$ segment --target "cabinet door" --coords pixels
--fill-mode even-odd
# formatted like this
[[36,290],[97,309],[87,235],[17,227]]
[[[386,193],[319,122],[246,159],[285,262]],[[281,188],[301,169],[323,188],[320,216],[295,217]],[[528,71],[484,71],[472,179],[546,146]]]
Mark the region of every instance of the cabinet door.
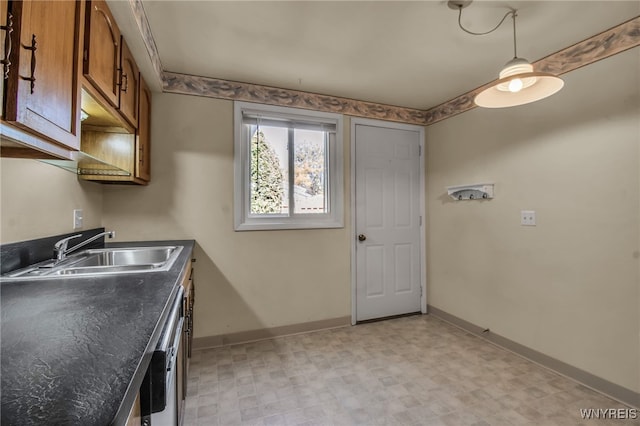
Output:
[[[0,58],[3,62],[0,66],[0,94],[4,94],[5,73],[10,67],[9,59],[10,47],[11,46],[10,39],[13,35],[9,33],[13,31],[13,19],[12,14],[9,13],[8,8],[9,8],[7,0],[0,0],[0,25],[4,27],[0,32],[0,45],[1,53]],[[1,114],[4,118],[4,103],[3,101]]]
[[138,127],[136,137],[136,153],[135,176],[145,181],[150,181],[150,159],[151,137],[151,92],[143,79],[140,75],[139,82],[140,89],[139,96]]
[[190,360],[192,353],[193,333],[194,329],[193,325],[194,315],[195,288],[193,268],[191,271],[189,282],[190,280],[190,288],[188,300],[188,305],[189,331],[187,345],[187,356]]
[[130,412],[126,422],[126,426],[141,426],[142,422],[140,392],[138,392],[132,408]]
[[80,49],[80,19],[84,6],[82,2],[68,1],[36,1],[26,0],[10,2],[10,12],[13,17],[13,28],[9,75],[6,85],[5,110],[5,120],[23,128],[28,129],[67,147],[78,150],[80,143],[79,96],[78,70]]
[[84,73],[86,77],[105,98],[115,107],[119,107],[119,67],[121,34],[107,5],[104,0],[89,0],[87,5],[84,46]]
[[139,84],[139,71],[134,59],[130,51],[123,38],[121,40],[121,64],[119,88],[120,92],[119,104],[119,108],[122,114],[127,121],[137,129],[138,123],[138,108]]
[[176,375],[176,379],[177,421],[178,426],[182,425],[186,392],[185,382],[186,384],[185,357],[185,342],[184,333],[181,333],[180,343],[177,354],[176,365],[177,370]]

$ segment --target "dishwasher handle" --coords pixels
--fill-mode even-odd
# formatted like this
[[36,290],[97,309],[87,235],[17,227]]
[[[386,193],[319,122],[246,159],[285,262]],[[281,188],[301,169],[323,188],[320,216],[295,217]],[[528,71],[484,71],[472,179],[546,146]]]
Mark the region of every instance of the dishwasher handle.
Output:
[[168,351],[170,358],[169,362],[167,366],[167,372],[171,371],[177,363],[178,351],[180,347],[180,342],[182,335],[182,331],[184,323],[184,318],[180,318],[180,319],[176,328],[176,332],[174,340],[171,347]]
[[166,323],[156,350],[163,352],[169,353],[171,341],[170,340],[173,335],[171,331],[178,326],[178,322],[182,317],[181,312],[183,296],[183,288],[180,286],[178,293],[174,300],[173,305]]

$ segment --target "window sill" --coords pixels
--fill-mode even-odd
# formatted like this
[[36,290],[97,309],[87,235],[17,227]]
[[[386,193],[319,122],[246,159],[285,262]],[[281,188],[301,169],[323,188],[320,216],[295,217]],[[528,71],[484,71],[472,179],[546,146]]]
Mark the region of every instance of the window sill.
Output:
[[247,231],[270,230],[292,230],[315,229],[331,229],[344,228],[344,224],[343,221],[326,220],[327,221],[306,221],[286,222],[274,220],[270,221],[261,220],[259,221],[250,221],[238,224],[235,225],[235,231]]

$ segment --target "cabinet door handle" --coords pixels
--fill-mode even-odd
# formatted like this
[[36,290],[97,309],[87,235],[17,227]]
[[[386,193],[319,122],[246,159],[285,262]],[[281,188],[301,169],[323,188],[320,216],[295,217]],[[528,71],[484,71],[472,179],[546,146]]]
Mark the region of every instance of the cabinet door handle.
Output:
[[30,93],[33,94],[36,80],[35,76],[36,62],[36,53],[37,47],[36,36],[34,33],[32,36],[31,46],[29,46],[22,44],[22,47],[26,50],[30,50],[31,52],[30,75],[30,77],[25,77],[21,75],[19,77],[24,80],[30,82]]
[[125,93],[126,93],[128,89],[128,77],[126,73],[122,73],[121,76],[121,84],[120,82],[121,90]]
[[13,31],[13,15],[9,12],[7,16],[7,21],[6,25],[0,26],[0,29],[6,31],[5,38],[4,46],[5,56],[0,62],[4,67],[4,79],[8,79],[11,62],[10,61],[10,57],[12,46],[12,39],[11,35]]

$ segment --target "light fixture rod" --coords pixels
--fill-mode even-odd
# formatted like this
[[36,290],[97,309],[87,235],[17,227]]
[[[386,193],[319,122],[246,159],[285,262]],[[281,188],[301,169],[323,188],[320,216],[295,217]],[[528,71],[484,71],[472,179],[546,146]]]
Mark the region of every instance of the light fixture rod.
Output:
[[515,31],[515,20],[516,10],[511,10],[505,14],[498,24],[490,30],[485,32],[474,32],[465,28],[462,24],[461,21],[462,10],[464,6],[458,5],[459,14],[458,21],[459,27],[464,31],[472,35],[486,35],[491,33],[498,29],[508,16],[511,15],[514,17],[514,33]]
[[514,58],[517,58],[517,51],[516,32],[516,24],[517,10],[514,10],[513,12],[512,10],[513,28],[513,33],[514,53]]

